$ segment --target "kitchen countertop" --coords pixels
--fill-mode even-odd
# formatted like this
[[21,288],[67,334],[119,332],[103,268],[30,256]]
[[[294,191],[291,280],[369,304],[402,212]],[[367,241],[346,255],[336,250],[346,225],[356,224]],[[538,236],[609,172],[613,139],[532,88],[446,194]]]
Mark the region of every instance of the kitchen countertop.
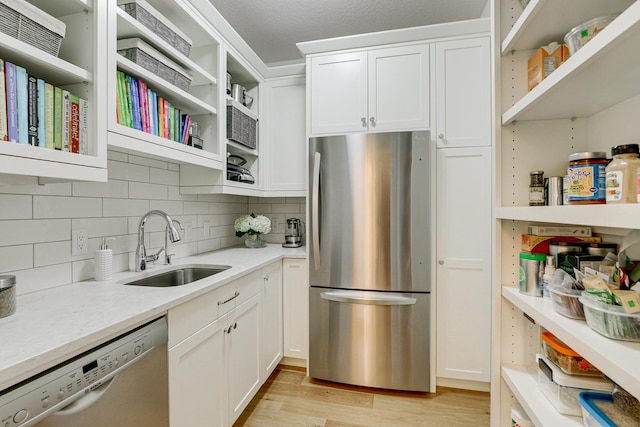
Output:
[[[149,264],[146,272],[123,272],[114,274],[111,280],[103,282],[89,281],[78,282],[28,294],[18,296],[16,313],[0,320],[0,391],[147,322],[165,315],[169,309],[283,258],[306,258],[306,248],[285,248],[276,244],[269,244],[266,248],[256,249],[234,247],[174,260],[172,266]],[[215,264],[232,266],[228,270],[186,285],[168,288],[123,285],[122,283],[143,275],[150,275],[185,264]]]

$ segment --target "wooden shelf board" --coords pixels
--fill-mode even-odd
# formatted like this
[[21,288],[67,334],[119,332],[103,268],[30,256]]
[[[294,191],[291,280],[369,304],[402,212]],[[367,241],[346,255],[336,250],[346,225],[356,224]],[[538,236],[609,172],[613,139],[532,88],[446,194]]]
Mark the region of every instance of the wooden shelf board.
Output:
[[640,37],[640,2],[635,2],[613,22],[531,91],[525,95],[502,115],[503,125],[522,120],[540,120],[585,117],[589,117],[631,97],[640,93],[640,45],[637,41]]
[[494,209],[495,218],[500,219],[566,224],[622,228],[640,228],[640,204],[602,204],[600,205],[584,205],[525,207],[501,207]]
[[601,370],[611,379],[636,397],[640,397],[640,370],[637,362],[640,355],[640,342],[632,342],[609,339],[592,330],[583,320],[570,319],[559,314],[555,311],[549,298],[527,296],[519,293],[519,288],[503,286],[502,291],[503,297],[531,317],[540,325],[550,331],[575,351]]

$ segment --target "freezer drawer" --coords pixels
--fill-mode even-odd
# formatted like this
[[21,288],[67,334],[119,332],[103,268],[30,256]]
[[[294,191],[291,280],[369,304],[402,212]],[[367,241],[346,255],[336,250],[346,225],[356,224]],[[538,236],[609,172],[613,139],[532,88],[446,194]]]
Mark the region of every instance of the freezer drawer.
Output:
[[360,291],[310,287],[310,336],[309,375],[314,378],[361,386],[410,391],[429,391],[429,326],[430,294]]

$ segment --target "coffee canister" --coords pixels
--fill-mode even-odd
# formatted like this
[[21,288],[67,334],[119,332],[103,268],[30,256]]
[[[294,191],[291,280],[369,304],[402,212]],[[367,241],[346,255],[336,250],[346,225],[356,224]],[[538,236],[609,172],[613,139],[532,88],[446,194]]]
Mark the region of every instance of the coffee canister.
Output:
[[520,253],[519,282],[519,292],[531,296],[543,297],[543,279],[546,256],[548,255],[539,253]]
[[0,318],[6,317],[11,315],[15,313],[16,309],[16,290],[15,286],[16,282],[16,279],[14,275],[0,275]]
[[564,176],[553,176],[551,177],[545,178],[545,201],[548,206],[556,206],[563,205],[563,186]]

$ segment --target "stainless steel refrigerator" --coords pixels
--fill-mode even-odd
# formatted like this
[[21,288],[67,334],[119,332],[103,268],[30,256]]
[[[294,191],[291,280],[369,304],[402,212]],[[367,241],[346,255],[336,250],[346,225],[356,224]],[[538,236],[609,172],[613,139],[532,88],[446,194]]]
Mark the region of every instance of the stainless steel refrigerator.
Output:
[[430,167],[428,132],[399,132],[393,133],[359,134],[314,138],[310,139],[309,160],[309,225],[308,230],[310,289],[310,340],[309,371],[310,377],[349,384],[397,390],[429,391],[430,256]]

